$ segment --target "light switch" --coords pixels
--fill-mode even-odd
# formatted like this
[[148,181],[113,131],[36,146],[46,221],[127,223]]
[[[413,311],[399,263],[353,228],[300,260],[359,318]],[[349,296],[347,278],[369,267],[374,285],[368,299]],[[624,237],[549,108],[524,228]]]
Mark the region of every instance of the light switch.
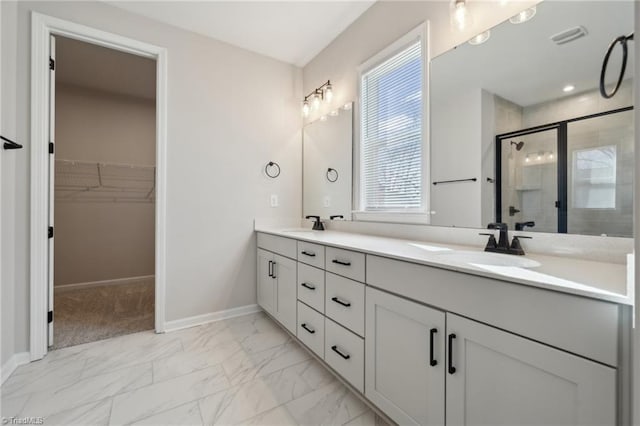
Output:
[[272,207],[278,207],[279,204],[278,199],[278,195],[276,194],[271,194],[270,201],[271,208]]

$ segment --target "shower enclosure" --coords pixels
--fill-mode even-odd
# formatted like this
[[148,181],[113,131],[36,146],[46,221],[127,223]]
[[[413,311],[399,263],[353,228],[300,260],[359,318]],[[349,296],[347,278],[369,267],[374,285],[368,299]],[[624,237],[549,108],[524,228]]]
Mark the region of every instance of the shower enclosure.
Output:
[[633,107],[627,107],[516,131],[496,136],[496,221],[507,223],[511,229],[542,232],[572,233],[632,237],[633,189]]

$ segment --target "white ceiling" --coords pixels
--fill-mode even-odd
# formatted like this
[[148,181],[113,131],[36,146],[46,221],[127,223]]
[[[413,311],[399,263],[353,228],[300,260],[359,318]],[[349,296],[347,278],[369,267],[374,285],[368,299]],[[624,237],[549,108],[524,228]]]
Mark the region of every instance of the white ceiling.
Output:
[[156,72],[156,65],[155,60],[134,55],[84,42],[62,37],[56,37],[56,82],[119,94],[155,100]]
[[340,1],[326,1],[124,1],[107,1],[112,5],[149,18],[204,35],[267,56],[302,67],[314,57],[373,4],[376,0]]
[[[537,14],[531,21],[516,25],[506,22],[491,29],[491,37],[486,43],[475,46],[466,43],[433,59],[431,63],[431,80],[432,102],[444,99],[454,91],[466,92],[479,88],[485,89],[521,106],[528,106],[597,88],[604,54],[610,43],[615,37],[628,34],[634,31],[634,1],[555,1],[547,0],[537,6]],[[559,46],[550,40],[550,36],[579,25],[584,26],[588,32],[587,36]],[[609,82],[614,81],[620,68],[619,47],[610,60],[610,71],[607,75]],[[633,43],[631,44],[626,76],[633,76]],[[570,83],[576,87],[574,92],[564,94],[561,89]]]

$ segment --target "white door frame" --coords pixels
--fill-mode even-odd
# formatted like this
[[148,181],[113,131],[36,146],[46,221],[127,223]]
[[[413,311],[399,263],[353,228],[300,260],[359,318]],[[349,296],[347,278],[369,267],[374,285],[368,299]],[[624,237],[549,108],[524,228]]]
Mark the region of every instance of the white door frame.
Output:
[[164,48],[35,12],[32,12],[31,47],[31,177],[30,258],[30,357],[32,361],[43,358],[47,354],[48,236],[48,183],[49,75],[49,35],[59,35],[156,60],[156,184],[155,245],[155,331],[160,333],[165,331],[166,198],[167,106],[167,52]]

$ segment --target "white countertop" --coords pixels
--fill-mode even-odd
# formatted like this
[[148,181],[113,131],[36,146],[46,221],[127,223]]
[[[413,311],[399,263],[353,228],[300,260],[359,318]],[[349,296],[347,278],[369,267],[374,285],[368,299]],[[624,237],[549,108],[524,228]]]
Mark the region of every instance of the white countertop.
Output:
[[389,238],[353,233],[330,231],[313,231],[298,229],[271,229],[257,227],[256,231],[294,239],[362,252],[459,272],[470,274],[582,296],[621,304],[632,305],[634,300],[627,283],[627,266],[623,264],[608,263],[589,260],[534,254],[527,254],[522,258],[538,262],[540,266],[530,267],[500,266],[466,262],[451,256],[453,251],[458,251],[484,253],[480,248],[474,247]]

